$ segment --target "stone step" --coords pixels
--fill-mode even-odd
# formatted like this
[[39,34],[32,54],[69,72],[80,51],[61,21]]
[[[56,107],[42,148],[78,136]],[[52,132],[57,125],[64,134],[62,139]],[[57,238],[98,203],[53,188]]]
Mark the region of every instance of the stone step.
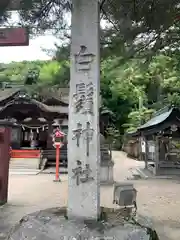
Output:
[[20,166],[24,167],[29,166],[27,167],[32,167],[37,165],[37,162],[33,163],[29,162],[31,163],[12,163],[11,162],[10,167],[15,167]]
[[42,170],[32,169],[10,169],[9,172],[10,175],[37,175],[42,172],[40,171]]
[[40,159],[26,159],[24,160],[19,160],[11,161],[10,164],[28,164],[32,163],[32,164],[38,161]]
[[33,169],[38,169],[38,166],[37,165],[31,166],[27,165],[21,166],[23,165],[19,165],[15,166],[10,166],[11,171],[13,169],[27,169],[27,168],[32,170]]
[[10,169],[37,169],[39,168],[39,164],[40,160],[39,158],[25,158],[27,159],[21,158],[17,158],[19,159],[11,159],[10,162]]

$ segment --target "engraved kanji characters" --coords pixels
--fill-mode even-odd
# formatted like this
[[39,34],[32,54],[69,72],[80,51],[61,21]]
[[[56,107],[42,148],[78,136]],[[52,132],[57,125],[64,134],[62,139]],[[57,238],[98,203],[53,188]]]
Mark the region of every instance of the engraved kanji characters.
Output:
[[90,123],[88,121],[86,124],[86,130],[85,128],[82,132],[84,139],[86,142],[86,155],[88,158],[89,154],[90,142],[92,141],[93,135],[94,130],[90,127]]
[[[93,83],[91,82],[89,83],[80,83],[76,85],[76,92],[73,96],[74,102],[75,112],[78,113],[82,110],[82,113],[86,114],[88,113],[93,115],[93,98],[94,90]],[[88,50],[86,46],[80,46],[80,50],[78,54],[75,54],[76,69],[79,71],[82,71],[87,73],[90,70],[91,64],[94,58],[94,55],[88,52]]]
[[80,50],[79,53],[75,54],[75,60],[76,66],[76,70],[80,72],[88,72],[91,68],[91,63],[93,62],[94,58],[94,54],[88,52],[88,50],[86,46],[80,46]]
[[93,176],[92,178],[91,176],[92,170],[90,169],[90,165],[89,164],[85,164],[85,169],[82,170],[82,175],[81,179],[80,179],[82,183],[89,182],[87,181],[94,180]]
[[81,134],[83,138],[86,142],[86,155],[88,158],[89,154],[90,142],[92,141],[93,135],[94,130],[91,128],[90,123],[91,122],[87,122],[86,124],[86,128],[84,129],[82,129],[82,124],[78,123],[77,125],[77,129],[73,130],[73,136],[72,140],[77,140],[77,143],[76,144],[78,148],[80,145],[80,140]]
[[76,138],[77,142],[76,144],[78,148],[80,144],[80,139],[82,132],[82,124],[81,123],[77,123],[77,129],[73,130],[73,136],[72,140],[75,140]]
[[76,185],[79,185],[81,183],[86,183],[86,182],[94,180],[95,179],[91,176],[92,170],[90,168],[89,164],[85,164],[85,168],[83,170],[82,166],[82,162],[78,160],[77,161],[77,167],[73,169],[72,168],[73,175],[74,173],[73,178],[76,178]]
[[76,92],[73,97],[74,99],[74,103],[75,111],[76,113],[81,111],[81,109],[83,109],[85,103],[86,97],[86,85],[84,83],[80,83],[76,85]]
[[76,178],[76,185],[79,185],[80,183],[80,176],[82,172],[82,165],[81,161],[77,160],[77,166],[74,170],[73,168],[72,171],[74,174],[74,176],[72,177]]
[[93,84],[91,81],[90,83],[86,85],[86,91],[87,89],[86,94],[86,99],[85,108],[83,112],[84,114],[88,114],[88,113],[92,115],[93,115],[93,101],[94,89]]
[[82,113],[85,114],[89,114],[93,115],[93,100],[94,90],[93,83],[91,82],[85,85],[85,83],[80,83],[76,85],[76,92],[73,96],[74,100],[74,107],[75,113],[79,113],[82,109]]

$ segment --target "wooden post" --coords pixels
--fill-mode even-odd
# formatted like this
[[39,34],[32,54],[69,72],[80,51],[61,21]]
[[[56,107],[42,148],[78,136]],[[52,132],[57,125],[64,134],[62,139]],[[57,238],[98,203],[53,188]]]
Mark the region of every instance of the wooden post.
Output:
[[142,159],[141,146],[141,136],[138,136],[138,160],[141,161]]
[[155,166],[154,173],[156,176],[159,172],[159,137],[157,136],[155,136]]
[[145,164],[145,169],[149,168],[148,167],[148,159],[149,151],[147,137],[144,137],[145,145],[145,160],[144,158]]
[[146,137],[142,135],[140,139],[140,144],[141,156],[141,160],[143,160],[145,164],[145,168],[147,168],[148,158],[148,154],[147,156],[148,150],[147,144]]

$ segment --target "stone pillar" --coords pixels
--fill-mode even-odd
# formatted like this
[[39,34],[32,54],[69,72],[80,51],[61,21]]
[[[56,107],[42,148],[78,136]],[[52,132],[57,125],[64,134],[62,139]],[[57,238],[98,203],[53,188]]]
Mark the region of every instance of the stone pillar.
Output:
[[73,0],[72,24],[71,67],[70,95],[69,112],[68,150],[68,217],[70,218],[97,219],[100,213],[100,145],[99,120],[100,70],[100,57],[99,34],[99,5],[98,0]]

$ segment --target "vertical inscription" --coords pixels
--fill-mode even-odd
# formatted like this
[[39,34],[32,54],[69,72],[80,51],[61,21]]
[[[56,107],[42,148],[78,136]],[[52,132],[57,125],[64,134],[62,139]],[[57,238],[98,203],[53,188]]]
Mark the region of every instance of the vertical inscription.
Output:
[[93,62],[94,58],[94,54],[90,53],[89,52],[86,46],[82,45],[81,47],[80,45],[80,49],[79,53],[75,54],[75,59],[76,71],[83,72],[89,72],[91,69],[91,63]]
[[72,168],[73,175],[74,173],[73,178],[76,178],[76,185],[78,186],[80,183],[80,176],[82,172],[82,165],[81,161],[77,160],[77,167],[73,169]]
[[[91,82],[89,83],[82,83],[76,84],[76,93],[73,95],[75,112],[77,113],[82,111],[83,114],[89,114],[93,115],[93,100],[94,90],[93,83]],[[88,73],[91,69],[91,63],[93,62],[95,55],[91,53],[89,53],[87,47],[85,46],[81,46],[78,54],[75,54],[75,60],[76,70],[80,72]]]
[[86,103],[85,108],[83,113],[85,114],[89,114],[93,115],[93,103],[94,89],[93,84],[91,81],[90,83],[86,85]]
[[77,123],[77,129],[73,130],[73,136],[72,140],[76,140],[76,144],[78,148],[80,145],[80,139],[82,132],[82,124],[81,123]]
[[74,108],[74,112],[76,113],[80,113],[93,115],[93,101],[94,91],[94,87],[92,82],[91,82],[87,84],[83,83],[80,83],[76,85],[76,92],[73,96]]
[[81,183],[85,183],[93,180],[95,179],[91,176],[92,172],[92,169],[91,171],[90,166],[89,164],[85,164],[85,168],[83,170],[82,166],[82,162],[78,160],[77,159],[77,164],[76,168],[72,169],[73,174],[73,178],[77,179],[76,180],[76,185],[79,186],[80,184]]
[[82,133],[85,141],[86,141],[86,156],[89,157],[90,142],[92,141],[93,135],[94,130],[91,128],[90,123],[91,122],[87,122],[86,124],[86,128],[84,129]]
[[80,145],[80,139],[82,134],[83,138],[86,142],[86,156],[89,157],[90,142],[92,141],[93,135],[94,130],[91,127],[90,121],[86,123],[86,128],[82,129],[82,124],[80,123],[77,124],[77,129],[73,130],[73,136],[72,140],[76,140],[76,146],[79,147]]
[[86,183],[86,182],[94,180],[94,178],[90,175],[92,174],[92,170],[90,169],[90,165],[89,164],[85,164],[85,169],[82,170],[82,174],[81,181],[82,183]]
[[74,102],[74,109],[75,113],[76,113],[80,112],[83,108],[85,103],[86,97],[86,85],[83,83],[78,83],[80,84],[76,84],[76,92],[73,96]]

